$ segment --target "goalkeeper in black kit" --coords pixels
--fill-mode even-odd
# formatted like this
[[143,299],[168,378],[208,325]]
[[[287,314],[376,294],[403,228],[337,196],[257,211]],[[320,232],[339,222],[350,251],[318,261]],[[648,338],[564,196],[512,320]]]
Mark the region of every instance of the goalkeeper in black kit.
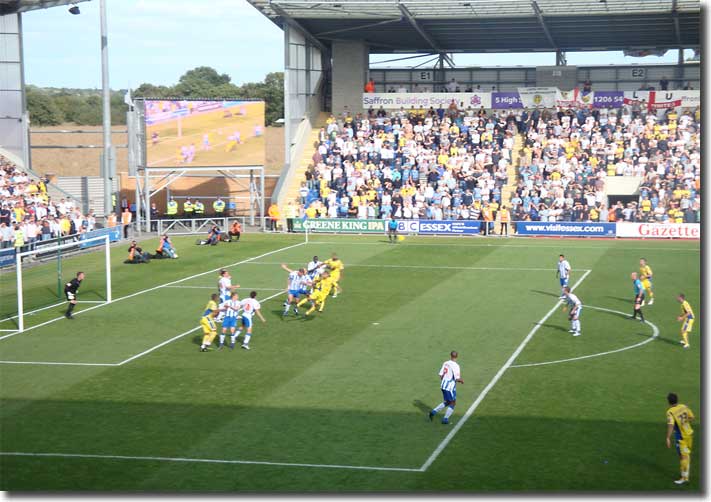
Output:
[[69,304],[68,308],[64,316],[68,319],[73,319],[72,312],[74,309],[77,302],[76,298],[78,290],[85,276],[84,272],[78,272],[75,278],[69,282],[65,284],[64,291],[66,297]]

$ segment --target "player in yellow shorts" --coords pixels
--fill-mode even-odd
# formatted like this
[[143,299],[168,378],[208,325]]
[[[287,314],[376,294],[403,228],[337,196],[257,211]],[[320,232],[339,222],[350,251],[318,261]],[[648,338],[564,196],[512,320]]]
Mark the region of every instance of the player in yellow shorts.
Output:
[[651,267],[647,263],[646,259],[643,257],[640,261],[640,275],[639,277],[646,292],[646,296],[649,300],[647,304],[651,306],[654,302],[654,296],[652,282],[653,273]]
[[313,289],[309,296],[301,300],[296,306],[301,306],[309,300],[312,304],[311,308],[304,314],[307,316],[314,312],[317,307],[319,308],[319,312],[323,312],[326,300],[332,288],[333,284],[328,272],[325,272],[315,279],[313,283]]
[[342,291],[339,284],[344,266],[343,262],[339,259],[334,252],[331,259],[325,261],[324,264],[328,267],[330,274],[331,281],[333,285],[334,295],[333,293],[333,298],[336,298],[338,294]]
[[673,393],[669,393],[667,397],[668,402],[671,407],[667,411],[667,427],[666,444],[667,448],[671,448],[673,435],[676,449],[680,459],[680,464],[681,478],[675,481],[676,484],[684,484],[689,482],[689,472],[693,439],[693,431],[691,424],[695,417],[692,411],[685,404],[679,404],[677,395]]
[[203,340],[200,348],[201,352],[207,352],[210,345],[217,335],[217,326],[215,318],[218,312],[217,309],[205,312],[200,321],[200,325],[203,331]]
[[695,317],[692,308],[686,299],[684,294],[679,294],[677,299],[681,304],[681,315],[677,319],[678,321],[682,321],[681,333],[682,340],[679,342],[682,343],[684,348],[689,348],[688,336],[693,327]]

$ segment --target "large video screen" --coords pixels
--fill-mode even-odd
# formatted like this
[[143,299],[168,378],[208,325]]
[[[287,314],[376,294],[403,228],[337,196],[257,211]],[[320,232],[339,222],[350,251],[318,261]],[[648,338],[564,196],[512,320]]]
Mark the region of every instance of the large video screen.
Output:
[[145,100],[146,160],[148,167],[168,167],[265,165],[265,145],[264,128],[265,106],[264,101],[237,101],[215,100],[208,101],[188,100]]

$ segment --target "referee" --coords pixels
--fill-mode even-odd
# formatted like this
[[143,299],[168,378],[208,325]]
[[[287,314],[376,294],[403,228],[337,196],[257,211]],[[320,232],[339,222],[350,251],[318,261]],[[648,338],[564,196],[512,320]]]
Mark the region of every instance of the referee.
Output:
[[396,220],[394,219],[389,219],[388,222],[387,233],[389,241],[390,242],[397,242],[397,230],[398,224]]
[[72,312],[77,302],[76,298],[78,290],[85,276],[84,272],[78,272],[75,278],[73,279],[65,285],[64,290],[65,295],[69,304],[68,308],[64,316],[68,319],[73,319]]

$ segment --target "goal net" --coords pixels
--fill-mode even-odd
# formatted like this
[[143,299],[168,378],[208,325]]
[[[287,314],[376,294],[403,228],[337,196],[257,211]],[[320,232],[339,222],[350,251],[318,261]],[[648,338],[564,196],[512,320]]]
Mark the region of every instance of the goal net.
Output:
[[65,284],[75,277],[80,270],[86,274],[78,293],[75,313],[99,304],[111,302],[110,236],[106,235],[71,242],[47,244],[40,242],[35,243],[32,248],[15,254],[15,269],[6,269],[0,277],[0,339],[10,333],[22,332],[30,326],[57,319],[66,310],[67,302],[64,291]]

